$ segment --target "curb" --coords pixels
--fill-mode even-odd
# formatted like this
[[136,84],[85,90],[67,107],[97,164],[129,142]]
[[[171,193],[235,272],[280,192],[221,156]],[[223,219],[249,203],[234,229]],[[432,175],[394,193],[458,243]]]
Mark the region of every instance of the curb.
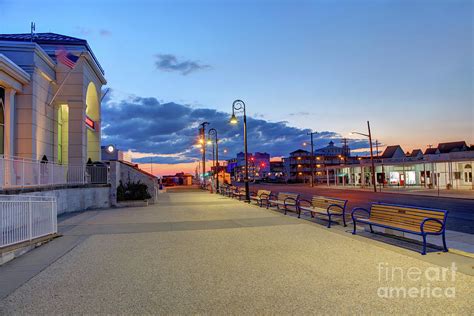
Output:
[[449,248],[449,252],[466,257],[474,259],[474,253],[472,253],[464,251],[457,249]]

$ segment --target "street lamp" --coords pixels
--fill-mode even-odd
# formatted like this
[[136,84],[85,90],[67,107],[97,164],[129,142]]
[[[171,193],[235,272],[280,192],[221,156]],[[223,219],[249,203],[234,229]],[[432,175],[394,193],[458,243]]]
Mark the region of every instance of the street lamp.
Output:
[[368,130],[368,134],[361,133],[357,132],[351,132],[351,134],[357,134],[369,138],[370,148],[370,155],[372,170],[371,175],[374,191],[375,192],[377,192],[376,184],[375,179],[375,166],[373,156],[373,149],[371,131],[370,127],[370,123],[371,122],[367,121]]
[[249,182],[248,163],[248,159],[247,136],[247,131],[246,112],[246,108],[245,103],[241,100],[235,100],[232,105],[232,115],[229,122],[234,125],[238,123],[238,120],[234,113],[237,111],[243,111],[243,117],[244,139],[244,144],[245,166],[245,175],[244,179],[245,189],[245,198],[246,202],[250,202]]
[[[217,131],[215,128],[211,128],[208,133],[209,134],[209,138],[211,138],[211,136],[214,136],[213,151],[213,159],[214,171],[213,175],[215,179],[216,178],[215,176],[217,173],[216,192],[219,192],[219,173],[218,175],[219,169],[219,165],[218,146],[218,136]],[[215,150],[214,147],[214,143],[215,145]],[[215,155],[214,157],[214,153],[215,151]]]
[[205,165],[206,155],[206,145],[205,147],[206,140],[206,136],[205,131],[206,125],[207,125],[211,124],[208,122],[204,122],[200,124],[201,127],[200,132],[201,134],[200,143],[203,144],[201,152],[202,152],[202,164],[203,180],[203,184],[205,184],[205,175],[206,169]]

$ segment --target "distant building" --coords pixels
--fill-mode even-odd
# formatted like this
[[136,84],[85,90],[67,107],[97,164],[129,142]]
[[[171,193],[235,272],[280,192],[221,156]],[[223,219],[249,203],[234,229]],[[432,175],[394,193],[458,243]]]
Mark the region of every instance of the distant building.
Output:
[[439,154],[440,152],[438,148],[437,147],[435,148],[427,148],[425,151],[424,155],[432,155]]
[[466,151],[470,149],[467,145],[465,141],[455,141],[457,142],[440,143],[437,148],[441,154],[448,153],[459,152]]
[[[248,160],[249,180],[260,180],[266,178],[270,172],[270,154],[266,153],[256,152],[254,154],[248,153]],[[227,172],[231,174],[235,180],[239,181],[243,181],[245,174],[245,154],[241,152],[237,154],[236,158],[227,161]]]
[[315,182],[325,182],[329,176],[331,179],[335,176],[331,170],[327,171],[326,167],[329,166],[353,163],[358,163],[357,157],[351,157],[349,147],[345,145],[341,147],[335,146],[333,141],[330,141],[328,146],[314,150],[314,157],[311,157],[311,152],[303,149],[299,149],[290,153],[289,157],[283,159],[284,169],[284,173],[287,181],[294,182],[309,182],[311,179],[311,171],[313,168]]
[[350,150],[349,146],[345,145],[341,147],[339,147],[335,146],[333,141],[330,141],[328,145],[328,146],[318,149],[315,150],[315,155],[319,156],[330,157],[344,156],[349,157],[350,155]]
[[402,158],[406,157],[406,156],[403,150],[400,145],[396,145],[394,146],[387,146],[382,155],[378,157],[382,159]]
[[[380,157],[374,159],[377,186],[383,187],[411,187],[453,189],[463,189],[474,190],[473,176],[474,150],[463,141],[456,142],[441,143],[435,148],[427,148],[424,153],[419,149],[413,150],[410,154],[405,154],[399,145],[388,146]],[[360,159],[360,164],[349,164],[334,166],[326,166],[326,172],[338,175],[332,179],[328,178],[326,183],[329,185],[372,186],[371,165],[370,159]]]
[[130,152],[127,151],[125,152],[116,148],[116,147],[112,145],[109,145],[105,146],[101,146],[101,152],[102,160],[105,161],[124,161],[131,162],[132,158]]
[[283,179],[284,177],[284,165],[283,161],[270,161],[270,169],[269,176],[268,174],[269,179],[274,180]]
[[162,183],[166,186],[170,186],[181,185],[188,186],[192,185],[193,181],[193,176],[194,175],[182,172],[181,173],[177,173],[174,175],[166,175],[162,177]]
[[406,156],[411,158],[420,159],[423,157],[423,153],[421,149],[416,149],[411,152],[412,153],[407,153],[407,155]]

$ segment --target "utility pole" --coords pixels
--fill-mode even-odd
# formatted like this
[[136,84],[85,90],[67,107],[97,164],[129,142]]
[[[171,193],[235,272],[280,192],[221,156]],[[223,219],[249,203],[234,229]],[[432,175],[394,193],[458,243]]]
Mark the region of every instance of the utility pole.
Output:
[[343,146],[343,157],[347,157],[348,155],[348,147],[347,142],[348,144],[348,140],[347,138],[343,138],[342,140]]
[[370,127],[370,123],[371,122],[367,121],[368,130],[368,134],[370,146],[371,163],[372,167],[372,180],[373,184],[374,192],[377,192],[376,184],[375,167],[373,156],[373,148],[371,131]]
[[376,150],[376,156],[378,159],[379,155],[379,146],[380,142],[379,144],[378,140],[375,140]]

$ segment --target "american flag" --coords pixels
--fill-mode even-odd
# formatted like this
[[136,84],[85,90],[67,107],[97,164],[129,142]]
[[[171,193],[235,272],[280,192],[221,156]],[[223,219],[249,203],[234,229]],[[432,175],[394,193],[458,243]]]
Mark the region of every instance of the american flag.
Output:
[[72,69],[73,69],[79,57],[76,56],[68,52],[66,49],[62,48],[58,50],[57,49],[56,54],[57,60],[61,63],[67,66]]

